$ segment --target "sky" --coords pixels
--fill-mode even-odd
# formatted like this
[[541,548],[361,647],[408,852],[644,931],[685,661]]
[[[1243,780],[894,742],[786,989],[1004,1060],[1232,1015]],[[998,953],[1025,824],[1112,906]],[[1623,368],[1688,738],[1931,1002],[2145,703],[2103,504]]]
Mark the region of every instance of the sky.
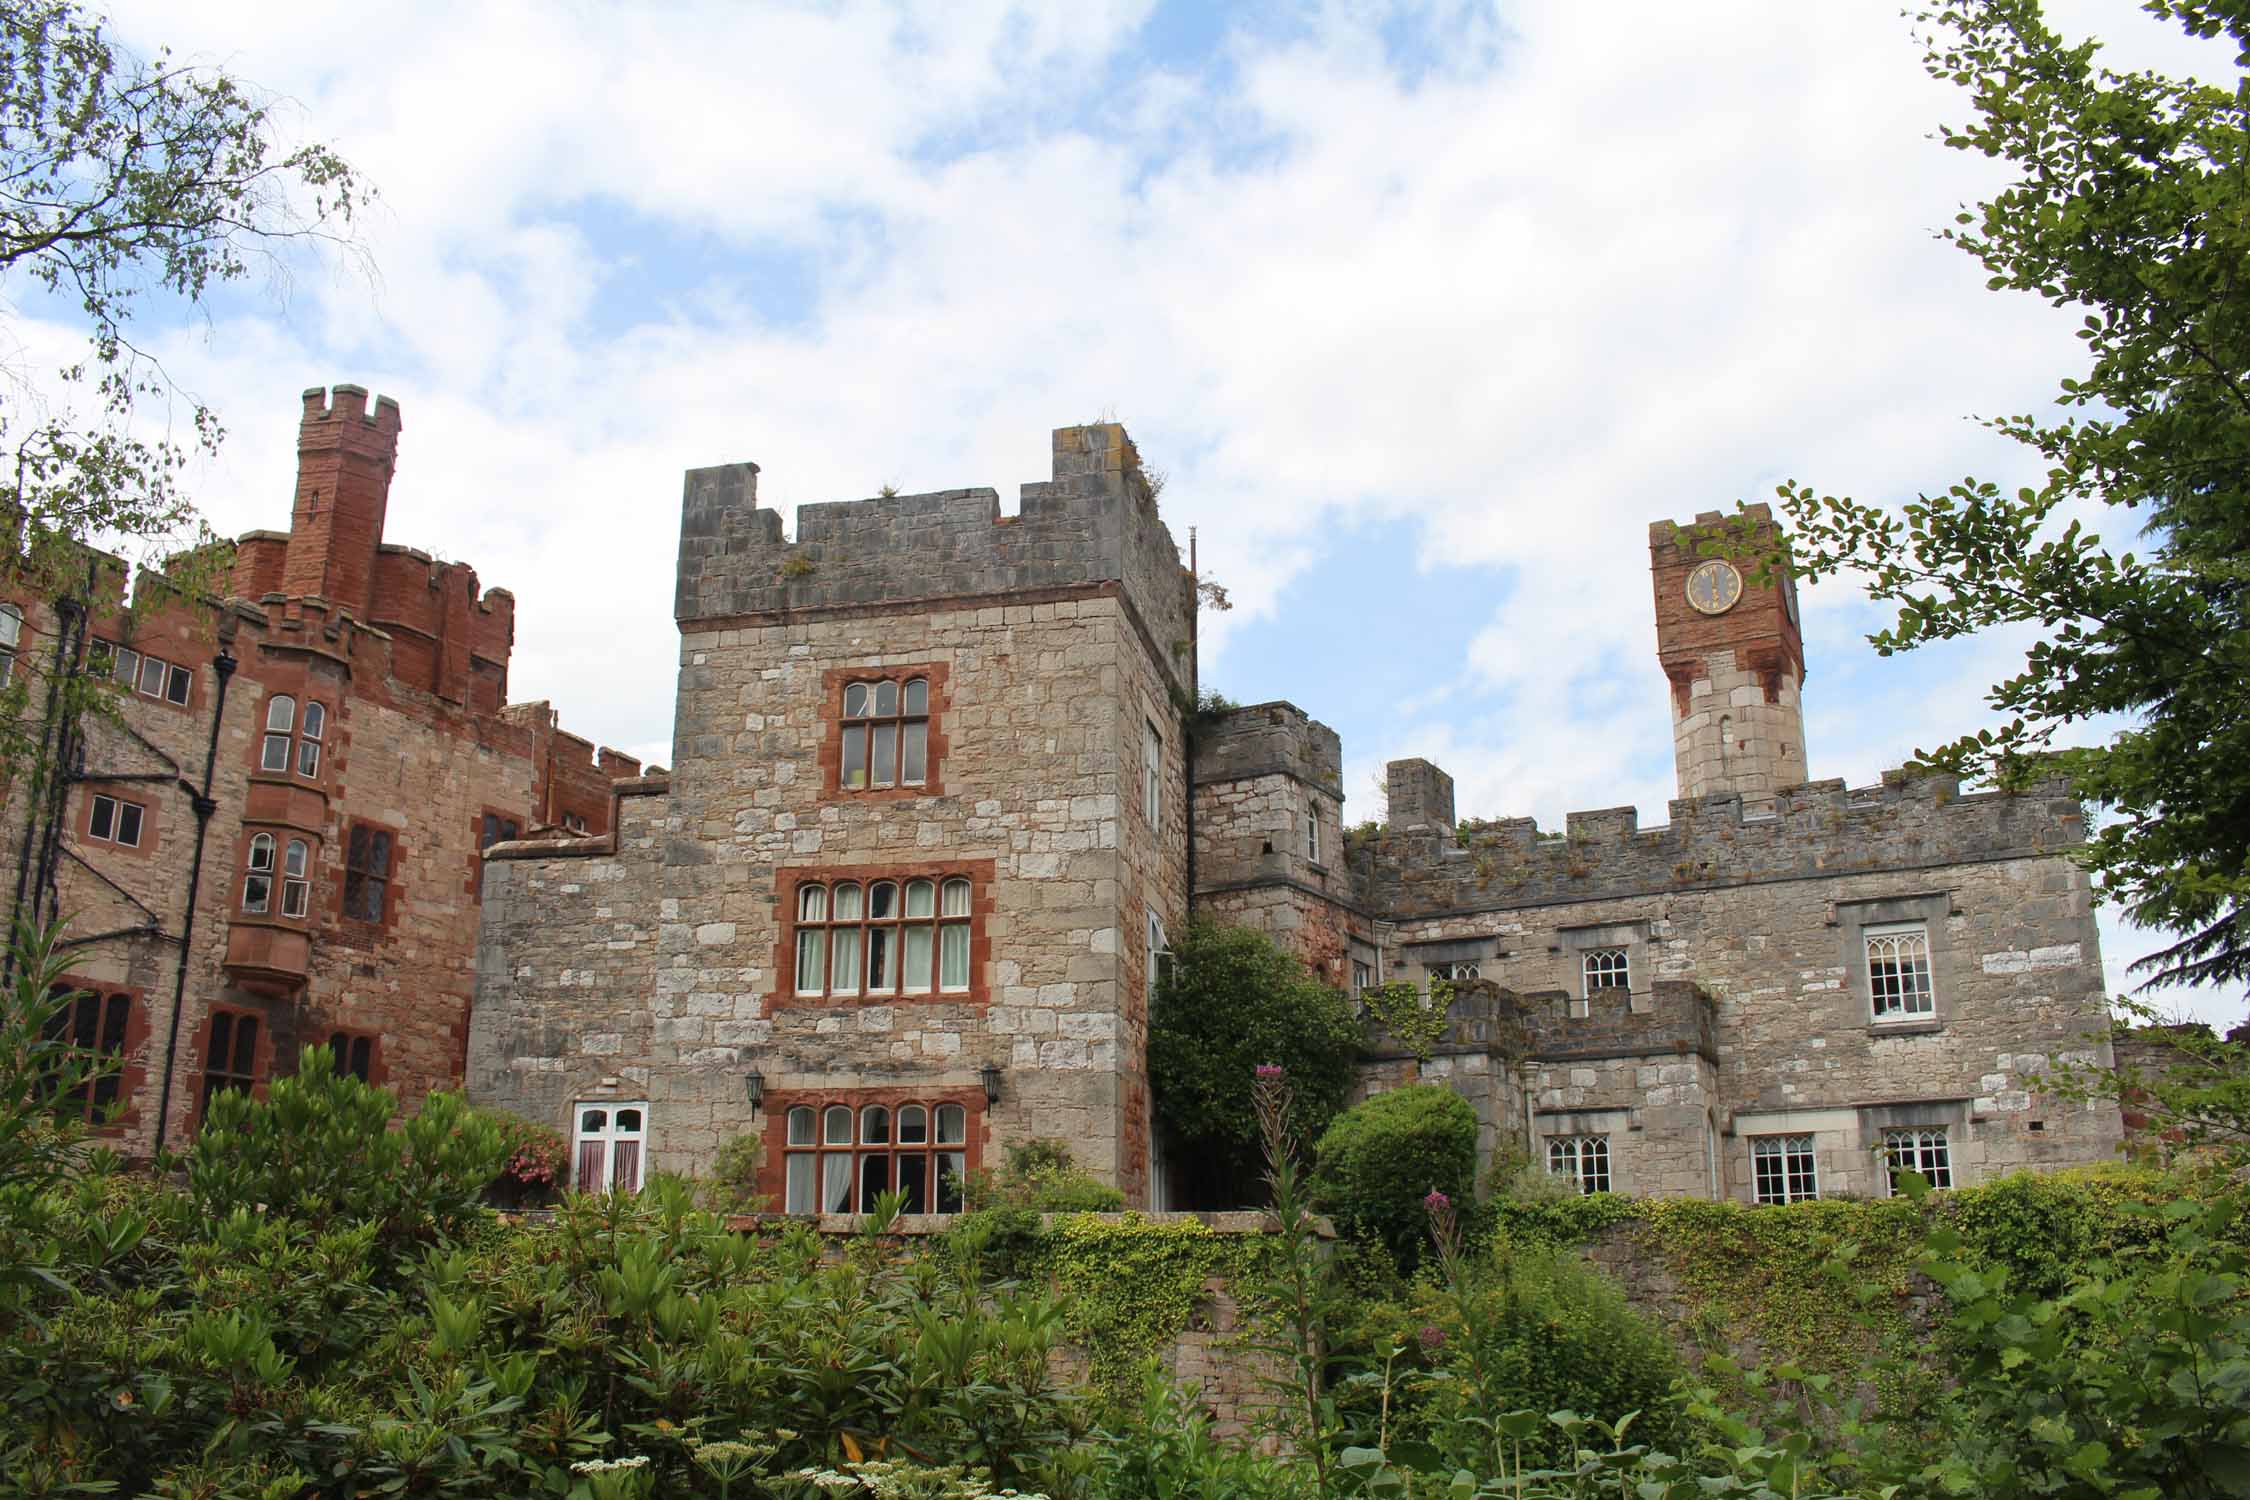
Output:
[[[1982,269],[1933,233],[1999,179],[1931,137],[1966,101],[1928,76],[1896,0],[1593,6],[1569,1],[1206,5],[1173,0],[663,5],[396,3],[374,8],[119,0],[119,36],[227,69],[274,92],[285,137],[328,141],[381,189],[357,230],[368,263],[317,262],[227,293],[206,318],[148,329],[181,384],[220,407],[230,439],[190,477],[209,521],[223,533],[287,524],[300,388],[349,381],[399,400],[405,420],[388,537],[469,564],[518,598],[512,697],[555,700],[570,728],[658,763],[668,761],[677,636],[669,611],[682,469],[755,459],[767,505],[988,484],[1012,509],[1018,483],[1045,478],[1050,428],[1114,417],[1166,478],[1165,516],[1236,606],[1204,620],[1204,684],[1243,702],[1287,697],[1344,736],[1348,822],[1370,817],[1382,762],[1420,754],[1454,774],[1463,815],[1539,817],[1631,803],[1654,825],[1676,789],[1647,571],[1646,525],[1767,496],[1786,478],[1890,503],[1972,476],[2021,483],[2030,466],[1975,419],[2041,408],[2078,359],[2071,314],[1984,288]],[[2021,660],[2022,640],[1989,639],[1879,660],[1864,640],[1884,619],[1846,583],[1805,594],[1811,772],[1858,784],[1985,719],[1983,690]],[[2052,6],[2062,29],[2104,37],[2114,62],[2226,75],[2228,54],[2165,32],[2121,0]],[[2106,916],[2102,935],[2114,991],[2155,940]],[[2167,993],[2166,1009],[2232,1023],[2240,993]]]

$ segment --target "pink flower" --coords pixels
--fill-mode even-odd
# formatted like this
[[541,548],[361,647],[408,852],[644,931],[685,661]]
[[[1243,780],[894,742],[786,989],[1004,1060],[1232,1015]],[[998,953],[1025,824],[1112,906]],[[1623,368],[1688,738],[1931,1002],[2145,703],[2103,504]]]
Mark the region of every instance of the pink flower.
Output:
[[1426,1325],[1419,1331],[1418,1339],[1424,1351],[1428,1353],[1434,1353],[1443,1348],[1446,1342],[1446,1336],[1443,1330],[1435,1325]]
[[1423,1201],[1426,1210],[1434,1214],[1450,1207],[1450,1198],[1441,1191],[1433,1188]]
[[1256,1065],[1255,1076],[1259,1081],[1280,1081],[1285,1075],[1285,1070],[1281,1065],[1272,1063]]

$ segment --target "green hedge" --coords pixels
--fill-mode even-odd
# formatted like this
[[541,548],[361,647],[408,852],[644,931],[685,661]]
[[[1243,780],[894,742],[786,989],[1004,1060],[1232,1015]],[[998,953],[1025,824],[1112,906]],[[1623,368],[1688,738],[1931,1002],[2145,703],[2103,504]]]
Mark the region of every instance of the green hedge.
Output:
[[1385,1244],[1403,1267],[1418,1263],[1430,1237],[1427,1195],[1436,1190],[1466,1210],[1473,1204],[1476,1177],[1478,1122],[1470,1104],[1451,1088],[1425,1083],[1377,1094],[1337,1116],[1321,1137],[1315,1151],[1314,1200],[1344,1234]]

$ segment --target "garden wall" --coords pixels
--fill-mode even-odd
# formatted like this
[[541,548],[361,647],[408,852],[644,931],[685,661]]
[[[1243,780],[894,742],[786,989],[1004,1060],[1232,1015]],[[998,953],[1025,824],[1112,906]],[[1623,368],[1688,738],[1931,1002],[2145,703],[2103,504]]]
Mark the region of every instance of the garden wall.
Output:
[[[1274,1400],[1267,1380],[1276,1368],[1270,1357],[1254,1349],[1235,1286],[1256,1270],[1268,1244],[1266,1215],[1258,1212],[1019,1214],[995,1214],[991,1256],[1002,1274],[1029,1281],[1043,1278],[1070,1299],[1071,1342],[1055,1367],[1059,1377],[1133,1393],[1145,1361],[1153,1359],[1175,1382],[1201,1390],[1200,1402],[1218,1436],[1237,1440],[1264,1430],[1263,1412]],[[947,1232],[961,1220],[926,1215],[899,1217],[890,1234],[902,1247]],[[838,1255],[861,1231],[852,1215],[823,1215],[814,1222]],[[747,1231],[802,1221],[760,1214],[731,1221]]]

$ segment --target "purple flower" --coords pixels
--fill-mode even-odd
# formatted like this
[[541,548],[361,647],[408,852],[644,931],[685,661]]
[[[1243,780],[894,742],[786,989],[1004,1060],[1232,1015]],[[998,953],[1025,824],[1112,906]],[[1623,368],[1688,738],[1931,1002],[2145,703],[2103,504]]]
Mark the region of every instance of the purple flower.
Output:
[[1285,1070],[1281,1065],[1273,1063],[1259,1064],[1255,1069],[1255,1076],[1258,1081],[1280,1081],[1285,1075]]
[[1433,1354],[1443,1348],[1446,1342],[1446,1336],[1443,1330],[1435,1325],[1426,1325],[1419,1331],[1418,1340],[1425,1352]]
[[1450,1198],[1441,1191],[1433,1188],[1423,1201],[1426,1211],[1435,1214],[1450,1207]]

